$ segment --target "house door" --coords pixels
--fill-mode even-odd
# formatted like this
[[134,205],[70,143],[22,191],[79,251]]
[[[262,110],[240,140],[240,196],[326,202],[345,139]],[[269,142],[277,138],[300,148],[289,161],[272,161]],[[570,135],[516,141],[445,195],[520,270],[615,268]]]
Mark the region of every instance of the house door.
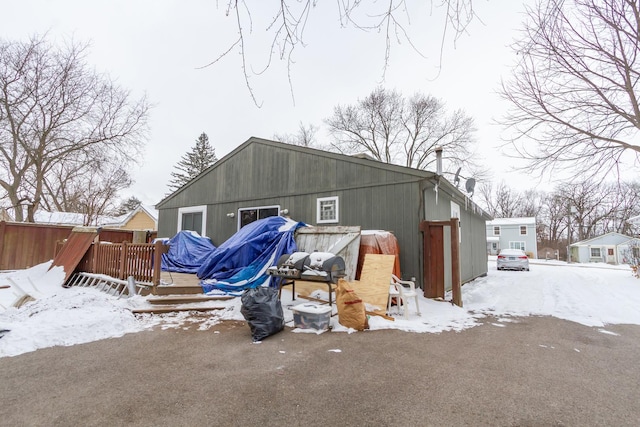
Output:
[[451,221],[422,221],[420,224],[420,230],[423,234],[423,272],[424,294],[425,298],[444,298],[445,294],[445,227],[448,227],[450,234],[451,271],[452,291],[452,302],[462,308],[460,273],[459,246],[459,222],[458,218],[451,218]]
[[424,276],[423,274],[424,292],[424,296],[428,298],[444,298],[445,290],[444,267],[444,225],[436,223],[424,222],[420,225],[423,233],[423,251],[424,255],[423,266]]

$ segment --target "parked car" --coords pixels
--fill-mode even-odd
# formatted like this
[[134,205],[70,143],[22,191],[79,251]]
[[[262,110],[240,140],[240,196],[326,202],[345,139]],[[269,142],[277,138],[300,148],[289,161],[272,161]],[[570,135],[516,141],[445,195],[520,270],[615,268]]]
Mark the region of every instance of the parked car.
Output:
[[523,250],[515,249],[503,249],[498,255],[496,263],[497,267],[497,270],[516,270],[529,271],[529,260],[527,256]]

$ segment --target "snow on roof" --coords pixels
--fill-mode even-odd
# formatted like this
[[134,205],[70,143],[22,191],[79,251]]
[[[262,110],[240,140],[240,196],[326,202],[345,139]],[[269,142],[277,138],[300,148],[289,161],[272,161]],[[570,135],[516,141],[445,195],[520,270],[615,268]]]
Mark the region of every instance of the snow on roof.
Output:
[[55,224],[74,225],[82,225],[84,222],[84,214],[79,213],[67,212],[52,212],[41,210],[39,210],[34,213],[34,222],[37,223]]
[[535,217],[515,217],[511,218],[497,218],[493,220],[487,221],[487,225],[535,225],[536,221]]
[[[81,213],[67,212],[51,212],[43,210],[38,210],[34,215],[34,221],[37,223],[64,225],[84,225],[85,215]],[[120,226],[126,224],[129,219],[139,211],[144,211],[157,225],[158,217],[158,211],[150,206],[140,205],[138,208],[122,215],[113,217],[104,215],[98,217],[96,221],[91,225],[106,226]]]
[[617,245],[625,243],[631,240],[637,240],[633,237],[629,236],[619,233],[614,232],[610,232],[603,235],[573,243],[571,246],[599,245]]
[[[81,213],[67,212],[52,212],[41,210],[37,210],[34,215],[34,223],[65,225],[84,225],[85,215]],[[92,221],[92,225],[104,225],[114,223],[119,223],[116,218],[108,216],[99,216],[96,221]]]

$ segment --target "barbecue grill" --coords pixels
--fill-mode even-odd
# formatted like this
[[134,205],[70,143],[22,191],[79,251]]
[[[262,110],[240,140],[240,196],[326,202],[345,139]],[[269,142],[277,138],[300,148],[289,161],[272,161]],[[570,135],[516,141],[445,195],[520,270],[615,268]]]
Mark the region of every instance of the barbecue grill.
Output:
[[275,266],[269,267],[266,272],[268,275],[279,278],[279,288],[281,292],[282,286],[293,285],[293,299],[295,299],[295,280],[302,280],[328,283],[329,288],[329,303],[332,304],[332,289],[331,284],[337,283],[338,279],[345,276],[345,263],[343,258],[332,253],[324,252],[314,252],[310,254],[306,252],[293,252],[295,253],[282,255],[278,260]]

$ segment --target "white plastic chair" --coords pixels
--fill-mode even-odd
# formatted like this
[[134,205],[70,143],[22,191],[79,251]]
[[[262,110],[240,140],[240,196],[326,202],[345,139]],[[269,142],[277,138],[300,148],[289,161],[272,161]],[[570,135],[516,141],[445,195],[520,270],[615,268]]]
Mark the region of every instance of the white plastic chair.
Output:
[[407,281],[399,279],[396,275],[392,275],[391,283],[389,289],[389,294],[387,311],[390,315],[392,299],[396,298],[398,313],[400,315],[400,308],[402,307],[404,318],[408,320],[408,306],[409,298],[413,297],[415,302],[417,315],[421,316],[418,298],[418,294],[415,288],[415,283],[412,281]]

